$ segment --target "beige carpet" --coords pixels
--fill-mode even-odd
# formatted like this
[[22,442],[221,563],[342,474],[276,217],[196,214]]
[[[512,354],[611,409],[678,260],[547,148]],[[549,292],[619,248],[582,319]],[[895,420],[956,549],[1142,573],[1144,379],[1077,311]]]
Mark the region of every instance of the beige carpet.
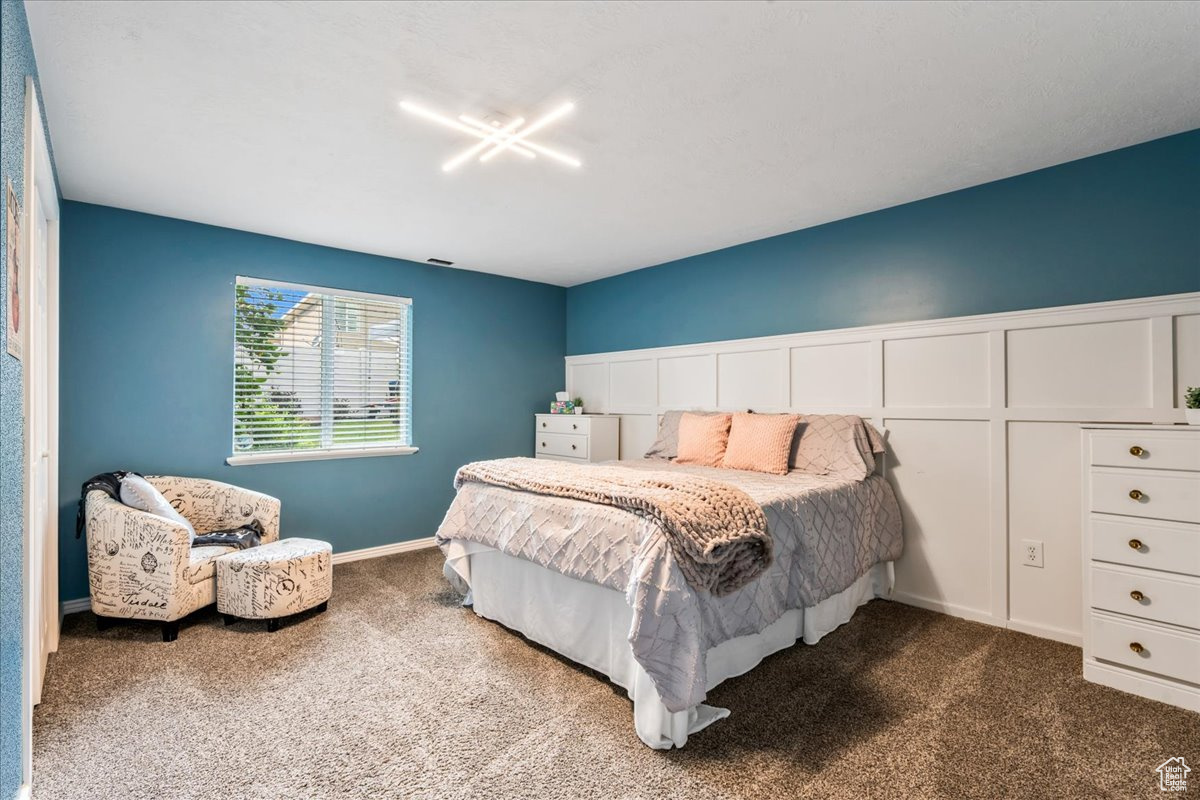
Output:
[[1170,756],[1182,755],[1197,768],[1189,795],[1200,795],[1200,716],[1083,682],[1076,648],[877,600],[815,647],[795,646],[715,690],[709,701],[732,709],[732,717],[695,736],[683,751],[659,752],[643,747],[633,733],[630,702],[612,685],[462,608],[442,578],[436,550],[337,566],[330,611],[294,621],[273,634],[250,622],[224,628],[216,612],[202,612],[185,622],[177,642],[163,645],[155,626],[123,625],[100,634],[90,613],[69,616],[35,716],[35,798],[55,798],[488,798],[1111,797],[1160,797],[1154,767]]

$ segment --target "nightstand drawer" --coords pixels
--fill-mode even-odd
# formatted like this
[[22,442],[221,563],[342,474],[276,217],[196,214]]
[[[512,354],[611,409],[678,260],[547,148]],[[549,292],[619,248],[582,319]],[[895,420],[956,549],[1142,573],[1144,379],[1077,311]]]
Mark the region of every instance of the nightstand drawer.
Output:
[[1090,510],[1097,512],[1158,519],[1191,522],[1200,522],[1200,473],[1128,469],[1093,468],[1091,476]]
[[1200,685],[1200,635],[1178,631],[1151,624],[1123,620],[1094,612],[1090,619],[1091,654],[1094,658],[1127,666]]
[[1174,578],[1143,570],[1093,565],[1091,569],[1091,607],[1137,617],[1196,629],[1200,629],[1200,579]]
[[586,415],[545,415],[539,414],[536,418],[536,429],[538,434],[547,433],[580,434],[587,435],[590,431],[590,421]]
[[588,437],[580,435],[553,433],[543,433],[539,431],[536,437],[535,446],[535,453],[583,459],[588,459]]
[[1093,433],[1091,440],[1091,464],[1099,466],[1177,470],[1200,471],[1200,432],[1189,432],[1185,429],[1179,432],[1158,430],[1150,431],[1122,430]]
[[1091,514],[1089,521],[1092,534],[1091,559],[1196,576],[1200,576],[1200,525],[1152,520],[1125,519]]

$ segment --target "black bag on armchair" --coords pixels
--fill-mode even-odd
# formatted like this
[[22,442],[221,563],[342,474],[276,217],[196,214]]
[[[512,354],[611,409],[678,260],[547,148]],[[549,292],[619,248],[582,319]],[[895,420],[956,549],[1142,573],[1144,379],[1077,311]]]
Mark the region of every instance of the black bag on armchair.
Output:
[[256,519],[238,528],[211,532],[197,535],[192,542],[192,548],[213,545],[230,546],[245,549],[259,545],[263,534],[263,529],[260,522]]

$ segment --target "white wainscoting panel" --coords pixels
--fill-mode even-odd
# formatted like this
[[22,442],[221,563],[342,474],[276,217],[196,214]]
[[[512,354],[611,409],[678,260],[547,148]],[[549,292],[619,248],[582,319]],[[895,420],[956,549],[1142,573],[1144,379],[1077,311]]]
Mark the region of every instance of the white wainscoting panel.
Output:
[[[1059,640],[1080,643],[1082,636],[1081,582],[1082,578],[1082,539],[1080,516],[1079,426],[1073,423],[1009,422],[1008,428],[1009,596],[1009,615],[1011,620],[1057,631]],[[1043,541],[1044,567],[1024,566],[1022,540]]]
[[786,395],[788,366],[783,351],[777,349],[718,354],[717,359],[717,406],[721,408],[770,410],[787,408],[788,404]]
[[1184,408],[1183,396],[1188,386],[1200,386],[1200,314],[1193,314],[1174,317],[1175,387],[1173,396],[1175,407]]
[[[855,413],[889,429],[888,478],[898,490],[905,518],[906,551],[897,564],[897,600],[1069,642],[1080,641],[1079,424],[1085,422],[1184,423],[1181,396],[1186,385],[1200,385],[1200,292],[1153,298],[570,357],[566,359],[567,390],[585,399],[588,408],[622,415],[621,458],[639,458],[654,439],[658,415],[672,408],[790,410],[799,413]],[[1020,565],[1020,540],[1042,540],[1045,566],[1040,569]]]
[[884,395],[888,407],[986,407],[989,403],[989,344],[987,333],[889,340],[884,342]]
[[990,581],[989,560],[978,555],[987,552],[989,529],[989,430],[986,421],[886,419],[884,424],[889,432],[888,474],[896,490],[904,521],[905,553],[896,565],[895,595],[928,607],[949,607],[965,616],[977,617],[990,615]]
[[717,390],[716,354],[693,355],[695,356],[667,357],[658,360],[658,396],[660,405],[669,408],[691,408],[696,409],[715,408],[717,404],[716,394]]
[[572,397],[581,397],[585,402],[585,409],[593,413],[606,413],[610,407],[608,400],[609,384],[609,365],[606,361],[599,363],[583,363],[568,366],[567,385],[573,393]]
[[790,348],[790,398],[792,407],[819,408],[823,407],[868,408],[872,406],[871,387],[871,345],[867,342],[850,342],[852,343],[817,345]]
[[[645,408],[652,411],[657,405],[656,363],[652,358],[634,361],[612,362],[609,366],[610,382],[609,401],[612,406],[618,408]],[[585,409],[589,403],[585,396]]]
[[621,414],[620,418],[619,445],[620,453],[619,457],[623,459],[641,458],[653,443],[657,435],[658,415]]
[[1149,408],[1151,404],[1151,327],[1147,319],[1094,324],[1058,326],[1009,331],[1007,339],[1008,355],[1008,404],[1013,407],[1079,407]]

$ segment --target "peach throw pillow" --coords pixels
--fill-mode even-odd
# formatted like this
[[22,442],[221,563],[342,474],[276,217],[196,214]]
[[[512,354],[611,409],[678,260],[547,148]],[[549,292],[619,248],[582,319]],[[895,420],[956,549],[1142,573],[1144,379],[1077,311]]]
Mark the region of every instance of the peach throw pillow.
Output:
[[800,415],[738,413],[733,415],[727,445],[722,463],[724,468],[755,471],[781,475],[787,474],[792,442]]
[[717,467],[721,466],[726,449],[731,421],[731,415],[727,414],[703,415],[684,412],[680,420],[676,462]]

